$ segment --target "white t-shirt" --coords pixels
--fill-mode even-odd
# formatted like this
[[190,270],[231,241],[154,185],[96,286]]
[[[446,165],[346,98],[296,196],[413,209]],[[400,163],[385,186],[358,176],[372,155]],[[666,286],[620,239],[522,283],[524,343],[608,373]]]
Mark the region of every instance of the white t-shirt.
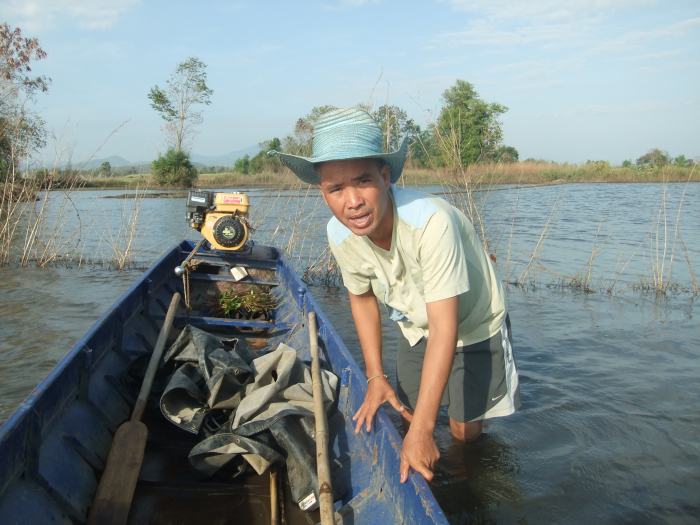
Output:
[[394,221],[391,248],[387,251],[377,246],[366,236],[357,236],[334,217],[328,222],[327,231],[330,248],[340,268],[345,286],[352,294],[359,295],[371,289],[379,302],[388,306],[392,320],[397,321],[404,335],[412,346],[428,334],[427,303],[459,295],[458,346],[467,346],[487,339],[499,332],[506,310],[503,289],[471,223],[462,212],[442,199],[415,191],[392,187],[392,198],[394,205]]

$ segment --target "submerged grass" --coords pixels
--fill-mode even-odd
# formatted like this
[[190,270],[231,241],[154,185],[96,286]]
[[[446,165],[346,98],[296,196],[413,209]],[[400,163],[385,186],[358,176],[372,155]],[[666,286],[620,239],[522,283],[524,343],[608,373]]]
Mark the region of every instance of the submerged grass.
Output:
[[[552,211],[542,230],[526,266],[518,279],[514,281],[507,279],[508,283],[524,288],[537,288],[539,280],[529,275],[533,267],[542,273],[554,276],[555,281],[546,285],[589,293],[603,292],[611,295],[615,292],[618,282],[624,277],[631,262],[640,255],[649,260],[649,273],[645,276],[639,276],[637,281],[627,283],[632,290],[647,293],[651,293],[660,298],[673,294],[691,294],[696,297],[700,292],[697,276],[686,244],[681,235],[681,225],[688,186],[694,174],[694,170],[690,170],[677,202],[675,210],[671,209],[668,183],[663,183],[660,187],[658,204],[650,220],[650,231],[629,254],[624,255],[611,279],[604,275],[597,286],[593,277],[595,262],[604,249],[598,244],[603,221],[598,224],[590,254],[584,269],[574,275],[562,275],[552,271],[539,261],[539,255],[542,246],[552,227],[552,215],[557,203],[553,207]],[[681,251],[687,268],[689,283],[682,283],[673,279],[673,269]]]

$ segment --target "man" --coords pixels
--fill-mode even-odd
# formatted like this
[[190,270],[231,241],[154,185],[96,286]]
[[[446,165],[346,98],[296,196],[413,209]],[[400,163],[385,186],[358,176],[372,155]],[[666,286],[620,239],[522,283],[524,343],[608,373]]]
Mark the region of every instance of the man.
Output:
[[[357,431],[370,431],[377,408],[387,402],[410,423],[401,451],[401,482],[406,481],[411,467],[430,481],[439,455],[433,436],[439,405],[447,403],[451,435],[462,442],[472,441],[481,434],[483,419],[511,414],[519,405],[518,380],[510,344],[510,331],[502,287],[470,221],[461,212],[442,199],[391,186],[400,177],[407,152],[406,140],[395,153],[383,153],[381,129],[368,113],[357,108],[334,110],[321,116],[314,127],[312,158],[277,153],[282,161],[304,182],[319,185],[323,198],[333,214],[327,228],[329,244],[343,276],[365,363],[368,385],[364,402],[354,416]],[[397,395],[383,370],[379,302],[389,308],[391,319],[397,321],[405,339],[397,350]]]

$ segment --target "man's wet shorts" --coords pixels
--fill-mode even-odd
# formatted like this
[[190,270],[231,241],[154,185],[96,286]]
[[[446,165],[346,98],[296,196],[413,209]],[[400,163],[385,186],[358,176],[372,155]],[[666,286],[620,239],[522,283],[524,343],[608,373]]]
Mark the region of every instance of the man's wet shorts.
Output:
[[[480,420],[512,414],[520,405],[517,371],[513,354],[509,319],[507,315],[499,332],[485,341],[462,347],[457,347],[447,386],[443,395],[442,404],[448,406],[448,413],[450,418],[459,422]],[[405,338],[400,337],[397,355],[397,368],[398,396],[402,403],[413,410],[417,400],[420,384],[421,372],[426,350],[426,342],[425,337],[411,348]]]

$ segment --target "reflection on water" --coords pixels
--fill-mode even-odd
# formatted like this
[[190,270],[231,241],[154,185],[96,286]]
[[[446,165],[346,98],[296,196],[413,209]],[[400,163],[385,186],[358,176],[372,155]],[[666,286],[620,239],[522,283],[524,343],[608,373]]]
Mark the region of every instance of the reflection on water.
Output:
[[[700,512],[700,446],[697,439],[700,417],[695,401],[700,397],[700,337],[691,294],[681,294],[662,299],[635,291],[629,286],[649,275],[655,229],[653,218],[659,209],[659,185],[585,185],[497,191],[482,195],[492,251],[498,254],[500,274],[518,275],[526,265],[556,201],[556,208],[538,261],[537,278],[546,283],[586,267],[594,244],[601,249],[593,270],[598,283],[620,279],[619,295],[586,294],[543,287],[531,290],[509,287],[508,296],[515,350],[521,377],[522,409],[513,416],[489,421],[485,435],[476,443],[464,447],[453,442],[445,425],[438,429],[437,439],[442,456],[432,489],[454,523],[644,522],[693,523]],[[27,393],[136,277],[138,271],[118,272],[88,265],[80,268],[0,269],[0,420],[5,419]],[[256,240],[282,245],[305,237],[303,248],[294,260],[300,269],[322,251],[327,212],[314,193],[251,191]],[[66,222],[62,230],[88,259],[110,256],[106,230],[115,226],[132,202],[98,197],[119,192],[73,193],[72,202],[80,212],[81,224]],[[184,199],[144,199],[134,253],[139,264],[146,265],[181,238],[197,236],[184,225]],[[671,218],[685,188],[682,222],[667,235],[683,239],[688,255],[679,247],[672,264],[673,280],[690,285],[700,257],[698,186],[672,185],[666,203]],[[357,359],[362,360],[343,290],[314,287],[314,291]],[[397,330],[384,325],[385,368],[393,380]]]

